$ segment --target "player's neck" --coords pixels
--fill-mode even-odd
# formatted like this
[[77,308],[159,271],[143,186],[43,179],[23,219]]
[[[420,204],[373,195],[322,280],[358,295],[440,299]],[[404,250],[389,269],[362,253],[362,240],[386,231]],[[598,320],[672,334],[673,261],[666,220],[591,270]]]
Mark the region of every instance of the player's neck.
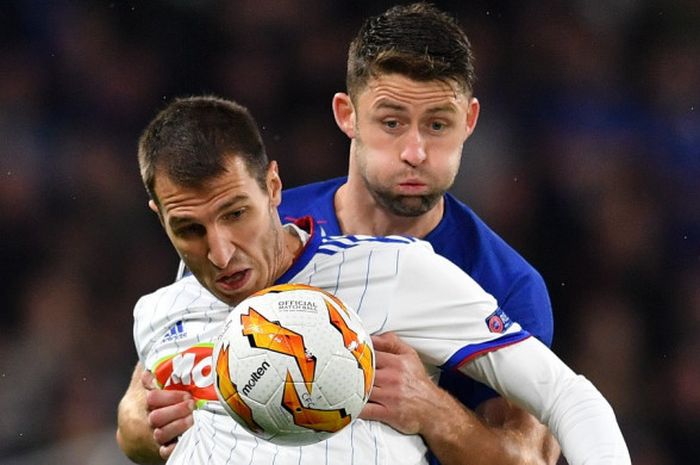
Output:
[[407,217],[394,214],[379,206],[367,191],[355,188],[346,182],[336,193],[334,201],[336,214],[341,230],[343,234],[362,234],[379,236],[394,235],[403,235],[423,238],[436,227],[442,218],[444,210],[444,198],[440,200],[436,206],[428,212],[417,217]]
[[301,253],[305,244],[305,240],[301,238],[298,232],[293,228],[284,227],[280,229],[280,238],[281,238],[279,250],[276,254],[277,260],[277,271],[274,276],[275,280],[276,280],[286,272],[293,264],[296,259]]

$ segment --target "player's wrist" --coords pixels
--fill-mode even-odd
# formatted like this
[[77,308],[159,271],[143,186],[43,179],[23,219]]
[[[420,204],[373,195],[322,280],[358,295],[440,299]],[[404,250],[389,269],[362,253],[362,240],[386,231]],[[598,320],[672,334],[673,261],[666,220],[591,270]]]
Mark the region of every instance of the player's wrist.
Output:
[[462,431],[467,429],[475,421],[479,421],[474,414],[468,411],[455,399],[447,391],[435,385],[430,395],[433,400],[433,404],[430,409],[426,409],[425,413],[419,420],[419,433],[426,441],[430,448],[430,443],[436,441],[445,442],[449,442],[451,438],[459,439],[462,435]]

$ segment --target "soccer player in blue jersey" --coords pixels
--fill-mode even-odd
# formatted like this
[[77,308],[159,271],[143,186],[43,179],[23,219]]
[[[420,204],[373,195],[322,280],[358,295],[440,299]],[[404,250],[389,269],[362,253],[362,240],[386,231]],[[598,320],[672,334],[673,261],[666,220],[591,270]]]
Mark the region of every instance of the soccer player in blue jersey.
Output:
[[[247,110],[232,102],[212,97],[196,97],[174,101],[149,124],[139,141],[139,162],[144,183],[151,198],[149,205],[158,216],[170,241],[193,274],[141,298],[135,308],[134,340],[143,366],[164,376],[159,378],[164,387],[189,391],[200,406],[193,412],[194,426],[183,433],[167,463],[174,465],[249,463],[255,465],[339,464],[427,465],[425,432],[437,435],[449,425],[433,414],[444,407],[433,404],[435,398],[419,399],[427,406],[414,432],[408,424],[400,421],[402,435],[370,412],[324,442],[301,447],[283,447],[253,437],[225,412],[214,391],[212,347],[232,307],[248,296],[270,285],[293,282],[316,286],[333,293],[357,310],[369,334],[389,333],[374,340],[392,345],[392,332],[410,342],[429,371],[450,370],[485,382],[547,422],[561,443],[563,452],[571,465],[598,464],[629,465],[629,455],[611,407],[591,383],[574,372],[498,307],[497,301],[454,264],[434,252],[428,242],[400,236],[330,236],[322,234],[311,216],[283,225],[277,210],[281,200],[281,182],[275,161],[268,161],[258,129]],[[377,354],[374,406],[380,409],[391,385],[383,370],[391,356]],[[196,366],[183,363],[162,364],[166,358],[197,360]],[[465,418],[477,428],[475,416],[468,414]],[[179,336],[173,338],[172,327],[180,328]]]
[[[334,95],[333,108],[336,123],[350,140],[348,176],[285,191],[280,211],[284,221],[310,213],[319,221],[327,234],[402,234],[420,237],[430,242],[436,251],[462,268],[498,300],[509,315],[546,344],[551,345],[553,327],[550,301],[544,282],[536,270],[481,221],[469,207],[446,192],[456,176],[462,155],[462,145],[474,131],[479,113],[479,101],[473,96],[474,68],[468,39],[457,25],[443,14],[428,6],[420,5],[395,8],[365,23],[350,46],[347,73],[347,92]],[[556,445],[545,429],[482,385],[454,381],[453,375],[448,374],[439,381],[468,407],[482,413],[493,434],[489,446],[479,445],[460,435],[425,440],[445,465],[455,463],[531,463],[555,463],[558,456]],[[453,417],[454,432],[469,422]],[[489,451],[500,457],[486,460]],[[389,414],[378,418],[393,422]],[[469,457],[478,450],[479,460]]]
[[[326,234],[348,233],[413,235],[429,241],[437,252],[457,264],[498,300],[502,308],[528,331],[549,345],[552,337],[551,307],[543,280],[529,264],[494,233],[465,205],[446,193],[458,171],[463,145],[475,128],[480,106],[473,94],[474,76],[473,61],[467,36],[450,17],[426,4],[393,8],[366,21],[350,46],[347,77],[347,93],[338,93],[333,100],[334,115],[341,130],[350,138],[349,176],[286,191],[279,211],[285,220],[310,214],[316,217]],[[480,415],[480,420],[462,409],[456,401],[428,380],[409,348],[395,340],[387,349],[394,368],[385,370],[386,379],[392,382],[391,395],[381,398],[374,397],[365,412],[367,417],[387,422],[402,432],[419,432],[443,465],[478,463],[556,463],[559,448],[547,430],[529,414],[479,384],[443,378],[439,381],[447,390]],[[164,457],[172,450],[172,441],[191,424],[191,400],[179,394],[152,391],[149,395],[150,420]],[[139,373],[137,369],[131,384],[141,396]],[[130,429],[120,419],[135,417],[119,411],[121,433]],[[136,409],[135,403],[124,401],[121,409]],[[426,406],[425,399],[436,399],[438,408]],[[121,437],[125,451],[131,445]]]

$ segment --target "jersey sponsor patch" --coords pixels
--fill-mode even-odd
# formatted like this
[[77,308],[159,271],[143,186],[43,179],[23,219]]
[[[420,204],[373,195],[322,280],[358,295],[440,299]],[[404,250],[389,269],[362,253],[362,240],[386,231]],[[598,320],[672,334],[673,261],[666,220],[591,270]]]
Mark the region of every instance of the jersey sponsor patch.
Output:
[[214,379],[212,361],[213,343],[205,343],[190,347],[179,353],[165,357],[156,363],[152,371],[161,388],[167,390],[181,390],[190,392],[197,402],[198,406],[205,401],[216,401],[217,397],[213,384]]
[[502,333],[508,329],[512,325],[512,321],[510,319],[503,310],[499,307],[491,314],[485,319],[486,324],[490,332],[495,333]]

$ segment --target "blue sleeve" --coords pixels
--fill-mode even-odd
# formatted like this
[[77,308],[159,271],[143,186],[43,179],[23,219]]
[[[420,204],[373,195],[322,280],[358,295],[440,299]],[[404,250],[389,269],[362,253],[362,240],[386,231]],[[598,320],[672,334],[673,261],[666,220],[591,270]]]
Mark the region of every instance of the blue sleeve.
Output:
[[510,288],[511,292],[500,298],[496,296],[502,309],[512,318],[531,334],[551,348],[553,337],[553,317],[551,303],[546,285],[543,278],[534,268],[530,268],[530,272],[518,277],[518,281]]

